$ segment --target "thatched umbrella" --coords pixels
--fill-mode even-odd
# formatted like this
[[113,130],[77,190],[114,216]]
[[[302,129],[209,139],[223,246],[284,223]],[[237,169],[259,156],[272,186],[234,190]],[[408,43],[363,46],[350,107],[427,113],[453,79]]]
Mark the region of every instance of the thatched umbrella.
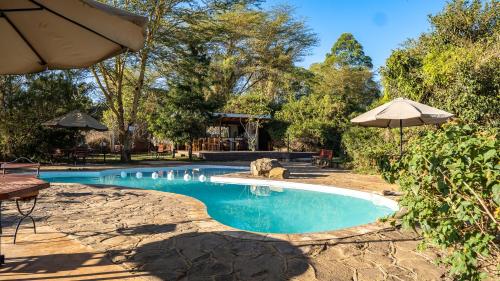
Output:
[[[79,131],[87,131],[91,130],[102,131],[107,131],[108,129],[107,127],[89,115],[81,112],[77,110],[74,110],[62,116],[60,116],[46,122],[42,123],[43,126],[55,128],[60,128],[73,129]],[[77,144],[75,141],[75,148]]]
[[396,98],[394,100],[362,114],[351,120],[351,122],[362,126],[369,127],[400,128],[400,156],[403,152],[403,127],[418,126],[428,124],[440,124],[445,122],[454,115],[442,110],[404,98]]
[[42,123],[43,126],[58,128],[72,128],[82,130],[88,130],[107,131],[108,128],[89,115],[81,112],[77,110],[74,110],[62,116],[58,117],[46,122]]
[[0,32],[1,36],[0,45],[0,74],[19,74],[32,73],[50,69],[67,69],[88,67],[98,62],[128,50],[137,51],[144,45],[146,18],[91,0],[17,0],[15,1],[0,1]]

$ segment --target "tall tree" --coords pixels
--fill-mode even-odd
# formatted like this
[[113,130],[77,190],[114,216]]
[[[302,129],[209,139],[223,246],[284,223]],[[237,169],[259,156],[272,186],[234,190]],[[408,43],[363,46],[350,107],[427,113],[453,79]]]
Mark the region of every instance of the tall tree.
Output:
[[351,33],[343,33],[337,40],[332,47],[330,52],[326,56],[325,64],[334,64],[338,67],[343,67],[345,66],[353,68],[354,67],[361,67],[372,68],[373,66],[371,57],[365,55],[362,45],[357,41]]
[[184,55],[177,60],[182,71],[177,72],[175,76],[170,79],[166,90],[161,90],[156,93],[156,104],[154,109],[149,116],[149,127],[155,136],[164,139],[168,139],[176,143],[187,143],[189,159],[192,158],[192,146],[194,138],[205,137],[206,129],[210,116],[210,112],[213,108],[213,103],[210,102],[204,94],[204,89],[208,88],[207,71],[209,61],[207,57],[206,50],[202,44],[197,44],[198,40],[194,34],[187,34],[190,38],[191,43],[184,46]]
[[371,58],[365,55],[362,47],[352,35],[344,33],[332,47],[332,52],[327,55],[324,62],[312,65],[310,71],[314,76],[309,85],[309,93],[284,105],[282,110],[277,115],[279,119],[290,124],[286,133],[292,138],[303,144],[309,149],[321,146],[327,146],[332,147],[338,151],[340,147],[341,135],[348,124],[348,117],[354,112],[365,110],[379,95],[378,84],[374,81],[371,69]]
[[284,93],[280,89],[286,82],[286,77],[295,71],[294,64],[302,58],[316,42],[316,37],[302,22],[294,18],[291,10],[286,8],[277,8],[270,11],[265,11],[258,9],[254,5],[256,1],[245,1],[244,4],[231,6],[226,9],[212,13],[198,14],[194,17],[186,20],[187,24],[168,36],[169,40],[176,40],[170,50],[164,54],[169,58],[164,60],[164,68],[172,77],[183,71],[184,65],[178,63],[186,53],[186,46],[193,44],[203,45],[206,50],[209,59],[208,78],[211,82],[209,87],[204,90],[205,95],[210,99],[218,102],[221,108],[232,95],[240,95],[258,88],[264,95],[274,98]]
[[[226,5],[224,9],[219,8],[183,16],[184,24],[167,34],[162,34],[165,50],[162,54],[161,65],[157,72],[163,77],[167,91],[159,94],[158,99],[163,101],[158,104],[169,103],[168,110],[162,109],[154,114],[154,119],[169,119],[167,111],[173,111],[175,106],[179,106],[176,112],[187,111],[200,112],[199,108],[189,102],[185,104],[173,102],[180,93],[191,91],[188,96],[200,93],[205,99],[205,110],[223,109],[226,103],[238,100],[243,101],[258,99],[266,106],[277,102],[289,94],[287,89],[300,88],[297,77],[304,74],[293,64],[302,58],[316,41],[315,36],[305,26],[303,22],[294,19],[291,10],[282,8],[264,12],[255,6],[260,1],[240,1],[240,4]],[[164,130],[174,131],[173,127],[155,126],[154,131],[157,136],[166,136]],[[241,113],[243,108],[237,106],[225,109]],[[243,110],[255,109],[255,105]],[[192,123],[186,121],[184,127]],[[169,133],[171,137],[176,137]]]
[[155,111],[150,117],[149,128],[156,136],[162,139],[169,139],[175,144],[188,144],[188,153],[189,159],[192,159],[192,148],[193,140],[197,138],[204,137],[207,124],[210,117],[208,107],[205,99],[202,93],[198,90],[196,86],[186,84],[182,85],[176,85],[176,87],[171,89],[160,98]]
[[[154,67],[154,58],[159,47],[158,36],[161,30],[173,28],[179,23],[174,20],[169,20],[170,16],[180,9],[183,4],[188,4],[183,0],[149,0],[145,1],[137,1],[115,2],[122,8],[144,15],[148,18],[148,22],[146,30],[146,36],[145,45],[138,53],[126,53],[100,63],[91,68],[93,74],[97,84],[104,96],[108,107],[116,118],[116,127],[119,133],[119,141],[123,147],[121,155],[121,161],[130,161],[131,143],[131,127],[136,122],[138,110],[141,101],[144,97],[144,91],[146,80],[146,73]],[[127,87],[132,93],[128,106],[124,96],[124,92]],[[147,77],[152,80],[153,77]]]

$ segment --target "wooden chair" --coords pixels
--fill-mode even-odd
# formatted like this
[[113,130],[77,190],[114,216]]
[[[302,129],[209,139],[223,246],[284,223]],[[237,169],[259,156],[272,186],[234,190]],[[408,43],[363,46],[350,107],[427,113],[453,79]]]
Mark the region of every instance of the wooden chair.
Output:
[[75,166],[80,158],[83,163],[86,163],[86,160],[90,153],[88,148],[86,147],[76,147],[73,152],[73,157]]
[[207,143],[205,139],[200,139],[200,150],[203,151],[207,150]]
[[334,157],[334,155],[333,150],[324,150],[323,153],[322,157],[320,157],[318,161],[318,165],[322,168],[329,167],[333,167],[337,168],[344,162],[342,158],[340,157]]
[[168,151],[165,145],[163,144],[159,144],[156,151],[156,159],[159,159],[162,155],[166,155],[168,152]]
[[217,151],[219,150],[219,146],[220,146],[218,138],[212,137],[214,138],[209,138],[209,150],[213,151]]
[[56,148],[52,150],[50,154],[50,162],[52,163],[56,162],[60,162],[61,159],[67,158],[68,154],[66,153],[68,152],[63,149],[59,148]]
[[228,140],[223,140],[225,141],[221,141],[220,146],[220,150],[223,151],[229,151],[230,149],[230,141]]
[[325,149],[320,149],[319,155],[316,155],[312,156],[311,163],[313,165],[318,165],[320,160],[323,158],[324,158],[325,154]]
[[331,161],[333,158],[333,151],[331,150],[323,150],[323,155],[320,155],[320,157],[318,161],[318,165],[323,168],[326,167],[330,167],[331,163]]
[[246,140],[245,139],[241,139],[240,141],[239,139],[236,145],[236,150],[239,151],[244,151],[248,150],[248,144]]

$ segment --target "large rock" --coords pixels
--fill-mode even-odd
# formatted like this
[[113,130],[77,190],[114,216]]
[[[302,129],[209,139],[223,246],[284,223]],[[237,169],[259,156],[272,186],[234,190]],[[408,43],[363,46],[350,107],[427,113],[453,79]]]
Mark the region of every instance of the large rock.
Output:
[[273,168],[282,167],[282,166],[277,159],[263,158],[251,162],[250,166],[252,175],[257,176],[263,176],[268,177],[269,173]]
[[290,174],[288,170],[282,167],[276,167],[278,168],[273,168],[269,173],[269,178],[276,179],[285,179],[289,178]]

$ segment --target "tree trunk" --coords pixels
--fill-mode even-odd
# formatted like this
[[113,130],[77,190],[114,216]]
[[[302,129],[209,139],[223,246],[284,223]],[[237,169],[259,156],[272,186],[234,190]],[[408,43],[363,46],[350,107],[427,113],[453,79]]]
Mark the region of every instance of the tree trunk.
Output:
[[[5,143],[6,142],[8,141],[8,137],[6,135],[6,128],[1,128],[4,126],[5,122],[5,96],[4,89],[0,88],[0,133],[4,135],[3,136],[0,140],[1,142],[3,137]],[[3,148],[5,149],[1,151],[2,162],[6,160],[6,153],[7,155],[6,147]],[[4,85],[0,85],[0,86],[5,87]]]
[[259,122],[258,119],[255,123],[256,128],[255,129],[255,150],[259,151]]
[[119,137],[120,143],[122,146],[121,152],[120,159],[123,162],[130,162],[131,160],[131,141],[130,134],[128,130],[128,128],[121,128],[119,131]]
[[193,153],[192,148],[193,144],[193,140],[191,140],[189,141],[188,152],[188,156],[189,160],[192,160],[192,155]]

